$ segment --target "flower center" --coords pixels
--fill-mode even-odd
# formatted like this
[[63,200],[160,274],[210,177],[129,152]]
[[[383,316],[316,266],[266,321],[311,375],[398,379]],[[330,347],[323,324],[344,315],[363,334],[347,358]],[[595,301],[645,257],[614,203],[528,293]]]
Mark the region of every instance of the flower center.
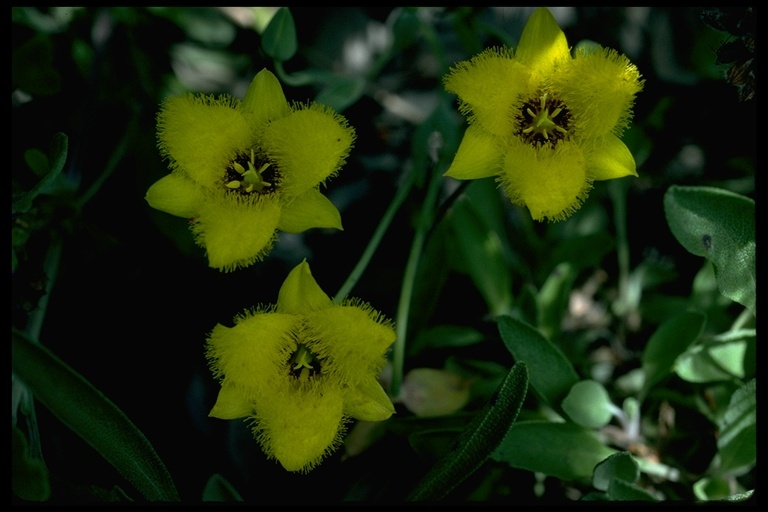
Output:
[[547,92],[533,98],[524,103],[518,115],[520,130],[517,134],[526,142],[536,145],[550,144],[554,145],[567,136],[571,117],[570,113],[564,103],[558,99],[550,97]]
[[289,371],[291,375],[301,381],[304,381],[320,372],[320,365],[317,356],[312,352],[303,344],[299,343],[296,351],[294,352],[289,361]]
[[248,195],[258,193],[263,194],[271,192],[276,189],[276,183],[278,176],[278,172],[274,165],[269,161],[256,158],[255,154],[252,148],[249,155],[238,155],[232,162],[230,166],[226,169],[224,179],[224,185],[228,191],[237,193],[241,195]]

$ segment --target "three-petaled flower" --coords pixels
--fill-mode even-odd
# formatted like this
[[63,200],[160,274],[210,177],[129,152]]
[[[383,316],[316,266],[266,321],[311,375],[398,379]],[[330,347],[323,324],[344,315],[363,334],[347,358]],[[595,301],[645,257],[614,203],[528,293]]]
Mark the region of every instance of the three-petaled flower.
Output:
[[255,436],[268,456],[276,459],[289,471],[309,471],[340,444],[345,425],[352,418],[370,421],[383,421],[395,412],[392,403],[376,378],[386,362],[386,351],[396,338],[392,324],[367,304],[355,299],[347,299],[335,305],[313,278],[308,264],[304,261],[291,271],[279,291],[277,304],[248,311],[235,318],[235,327],[215,326],[207,341],[207,356],[214,376],[221,381],[222,386],[210,416],[225,419],[252,418]]
[[576,50],[572,56],[564,34],[548,10],[540,7],[531,16],[525,27],[516,52],[508,48],[490,48],[469,60],[458,63],[444,79],[446,90],[459,95],[460,111],[468,117],[469,125],[452,164],[444,175],[458,179],[476,179],[495,176],[513,204],[526,206],[535,220],[561,221],[577,210],[588,195],[594,181],[637,175],[634,157],[619,137],[630,122],[635,95],[644,87],[638,70],[627,58],[614,50],[595,46]]
[[158,114],[158,144],[162,155],[167,158],[172,172],[154,183],[147,192],[146,199],[152,207],[174,215],[191,219],[191,227],[197,243],[206,249],[210,267],[226,271],[247,266],[262,259],[272,248],[278,230],[296,234],[315,227],[342,229],[339,211],[319,190],[319,186],[336,173],[345,162],[355,137],[354,131],[342,116],[319,104],[288,104],[279,82],[271,72],[263,70],[255,76],[242,101],[227,95],[217,97],[188,95],[167,99]]

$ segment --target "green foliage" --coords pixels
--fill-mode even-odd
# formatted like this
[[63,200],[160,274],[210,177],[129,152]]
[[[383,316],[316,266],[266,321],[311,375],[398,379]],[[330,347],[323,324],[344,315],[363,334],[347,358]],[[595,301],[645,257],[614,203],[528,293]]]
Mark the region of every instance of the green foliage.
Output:
[[265,53],[274,59],[281,61],[286,61],[292,58],[298,50],[298,44],[296,30],[293,18],[288,8],[282,7],[277,11],[265,30],[262,36],[262,47]]
[[665,212],[672,232],[680,243],[692,254],[705,257],[714,264],[719,286],[722,294],[755,312],[756,263],[755,254],[755,205],[754,200],[726,190],[709,187],[688,187],[672,186],[664,196]]

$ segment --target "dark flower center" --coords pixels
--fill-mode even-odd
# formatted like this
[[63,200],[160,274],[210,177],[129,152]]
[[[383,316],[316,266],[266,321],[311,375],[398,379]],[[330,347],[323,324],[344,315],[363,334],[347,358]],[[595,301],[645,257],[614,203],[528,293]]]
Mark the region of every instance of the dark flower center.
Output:
[[226,169],[223,184],[227,191],[241,195],[264,194],[276,191],[279,172],[272,162],[264,158],[256,156],[252,148],[249,154],[239,154]]
[[546,93],[541,93],[524,102],[517,116],[520,128],[517,134],[521,139],[530,144],[537,145],[551,144],[553,146],[568,136],[571,119],[570,111],[561,100],[550,96]]

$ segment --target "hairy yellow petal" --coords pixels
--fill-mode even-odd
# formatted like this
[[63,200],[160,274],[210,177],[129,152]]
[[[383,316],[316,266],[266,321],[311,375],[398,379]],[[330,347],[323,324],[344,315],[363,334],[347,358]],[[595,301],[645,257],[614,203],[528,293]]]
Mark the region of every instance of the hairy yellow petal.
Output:
[[274,160],[281,173],[281,190],[286,197],[298,196],[315,187],[337,172],[346,160],[355,137],[355,132],[347,123],[345,119],[330,109],[321,105],[314,104],[308,107],[302,107],[285,117],[271,122],[264,133],[263,146],[269,157]]
[[478,179],[492,176],[500,172],[504,155],[498,138],[491,135],[476,124],[468,127],[451,165],[444,175],[457,179]]
[[211,331],[206,344],[206,356],[214,376],[241,390],[250,390],[255,395],[268,394],[275,380],[284,379],[286,363],[296,348],[296,343],[291,334],[299,329],[301,320],[298,316],[265,311],[248,312],[236,318],[234,327],[229,327],[219,324]]
[[483,129],[492,134],[504,137],[512,135],[515,126],[512,114],[519,106],[520,98],[531,95],[530,71],[513,58],[511,50],[504,48],[490,48],[468,61],[462,61],[455,65],[444,80],[446,90],[458,95],[460,100],[460,111],[469,118],[471,123],[478,123]]
[[171,167],[182,169],[194,180],[208,187],[213,187],[222,176],[227,166],[239,150],[250,147],[254,142],[251,130],[244,116],[235,109],[239,101],[229,96],[196,96],[189,94],[184,96],[170,98],[164,102],[158,115],[158,142],[162,155],[171,159]]
[[304,259],[288,275],[279,291],[277,305],[277,310],[283,313],[302,314],[317,310],[324,310],[332,305],[331,300],[319,286],[313,277],[308,263]]
[[311,313],[307,315],[307,326],[310,333],[310,339],[320,341],[309,346],[321,357],[326,358],[327,363],[323,370],[335,375],[342,382],[357,385],[378,374],[386,362],[385,355],[388,348],[395,341],[396,335],[391,323],[367,304],[353,299],[332,307]]
[[582,139],[598,137],[611,133],[620,135],[629,123],[636,94],[642,90],[643,84],[637,67],[629,61],[627,57],[619,54],[614,50],[595,46],[589,49],[582,49],[577,52],[576,58],[571,60],[568,65],[560,67],[552,77],[551,86],[558,91],[570,110],[574,124],[574,131]]
[[519,142],[510,150],[504,163],[504,172],[499,176],[505,192],[513,203],[527,206],[534,220],[548,219],[552,221],[563,220],[575,212],[586,198],[592,185],[587,173],[587,163],[581,148],[575,143],[562,141],[553,149],[546,147],[538,149]]
[[218,395],[217,400],[209,414],[210,417],[228,420],[247,417],[253,415],[254,411],[254,405],[252,401],[248,399],[248,394],[246,390],[231,383],[231,381],[225,380],[223,383]]
[[280,220],[278,226],[279,230],[290,233],[300,233],[312,228],[329,228],[342,229],[340,213],[330,200],[317,189],[313,188],[299,196],[291,199],[282,206]]
[[229,272],[237,268],[249,266],[256,261],[260,261],[270,250],[276,238],[276,230],[280,215],[280,205],[277,199],[266,196],[254,197],[249,200],[241,200],[230,197],[211,196],[200,209],[200,214],[193,225],[193,230],[196,236],[197,243],[206,249],[210,267]]
[[203,202],[205,196],[201,186],[181,173],[175,171],[155,182],[147,191],[145,198],[152,208],[180,217],[189,218],[197,216],[200,206]]
[[286,470],[296,472],[307,472],[315,466],[328,454],[340,445],[344,422],[342,394],[337,386],[325,386],[322,381],[313,381],[305,387],[296,387],[289,382],[276,386],[270,397],[260,400],[254,428],[254,432],[264,451],[269,457],[276,458]]

